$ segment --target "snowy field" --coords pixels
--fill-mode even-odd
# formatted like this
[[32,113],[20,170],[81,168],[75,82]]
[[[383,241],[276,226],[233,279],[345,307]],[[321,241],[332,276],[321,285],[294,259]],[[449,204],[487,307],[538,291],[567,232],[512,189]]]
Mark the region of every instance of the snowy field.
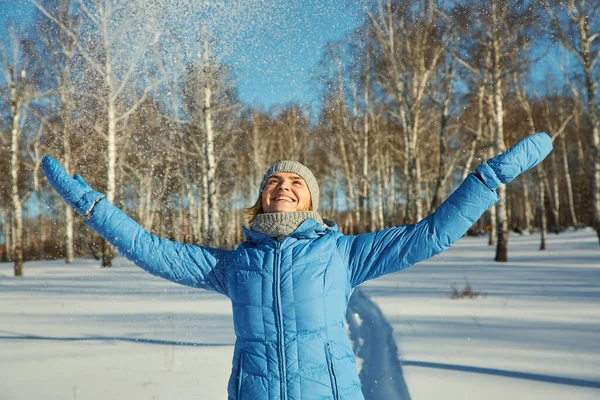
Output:
[[[398,349],[400,374],[392,374],[405,383],[410,399],[576,399],[600,399],[600,248],[594,231],[586,230],[548,236],[548,250],[539,252],[539,235],[510,237],[509,263],[492,263],[495,248],[487,246],[486,238],[463,238],[452,249],[422,264],[362,285],[362,291],[381,309]],[[218,294],[179,286],[150,276],[119,256],[111,269],[99,269],[97,261],[85,259],[68,266],[62,261],[26,262],[22,278],[12,278],[12,264],[0,264],[0,400],[28,399],[225,399],[234,339],[229,301]],[[371,330],[357,312],[352,319],[363,332],[362,347],[387,349],[377,336],[383,329]],[[467,280],[480,296],[474,299],[450,299],[452,284],[462,290]],[[374,350],[360,353],[359,365],[382,362],[382,370],[389,370],[382,357],[373,357]]]

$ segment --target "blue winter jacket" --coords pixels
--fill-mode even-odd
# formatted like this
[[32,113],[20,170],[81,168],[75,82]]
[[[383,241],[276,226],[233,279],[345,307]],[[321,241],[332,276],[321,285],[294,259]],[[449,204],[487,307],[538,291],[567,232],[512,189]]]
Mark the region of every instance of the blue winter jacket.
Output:
[[261,233],[245,229],[246,239],[236,250],[223,250],[179,243],[163,239],[149,233],[107,200],[101,200],[94,208],[90,218],[85,222],[121,251],[125,256],[150,273],[180,284],[217,291],[231,299],[236,339],[231,376],[228,387],[229,399],[304,399],[363,399],[353,352],[344,324],[345,312],[353,288],[369,279],[400,270],[443,251],[463,235],[499,197],[474,175],[470,175],[450,197],[432,214],[418,223],[355,236],[344,236],[333,223],[325,228],[313,219],[306,220],[290,235],[277,241]]

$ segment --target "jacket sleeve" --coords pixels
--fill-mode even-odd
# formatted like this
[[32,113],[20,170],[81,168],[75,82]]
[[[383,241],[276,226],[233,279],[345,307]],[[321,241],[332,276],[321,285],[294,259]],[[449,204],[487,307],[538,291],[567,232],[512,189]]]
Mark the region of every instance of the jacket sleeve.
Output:
[[184,244],[164,239],[149,233],[125,213],[105,199],[101,199],[94,207],[89,218],[84,222],[99,234],[138,266],[151,274],[183,285],[213,290],[222,294],[227,295],[225,280],[225,266],[229,251]]
[[498,200],[498,196],[474,175],[470,174],[465,180],[432,214],[415,224],[395,227],[376,232],[354,236],[339,236],[338,245],[343,258],[347,260],[352,287],[385,274],[397,271],[429,258],[443,251],[462,236],[478,219],[486,210]]

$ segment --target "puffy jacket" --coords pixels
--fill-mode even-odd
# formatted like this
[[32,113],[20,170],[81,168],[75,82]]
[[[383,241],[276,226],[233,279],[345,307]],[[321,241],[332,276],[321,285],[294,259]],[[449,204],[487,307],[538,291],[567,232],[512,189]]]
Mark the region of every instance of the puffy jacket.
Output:
[[246,239],[236,250],[223,250],[173,242],[150,234],[107,200],[101,200],[95,207],[86,223],[121,251],[125,256],[150,273],[180,284],[217,291],[231,299],[236,338],[231,378],[228,387],[229,399],[363,399],[352,347],[345,330],[344,319],[348,301],[354,287],[369,279],[400,270],[443,251],[463,235],[485,210],[497,201],[497,194],[471,174],[450,197],[433,213],[418,223],[355,236],[346,236],[339,232],[335,224],[324,227],[312,219],[306,220],[289,236],[277,241],[261,233],[245,229]]

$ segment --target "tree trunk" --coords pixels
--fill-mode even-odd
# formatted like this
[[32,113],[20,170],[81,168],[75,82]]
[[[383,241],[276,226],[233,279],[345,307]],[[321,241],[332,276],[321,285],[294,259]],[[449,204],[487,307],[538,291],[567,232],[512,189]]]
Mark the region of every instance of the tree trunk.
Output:
[[[64,204],[65,210],[65,263],[72,263],[74,260],[74,231],[73,227],[74,221],[72,208],[68,204]],[[69,129],[65,126],[63,133],[63,166],[69,175],[71,175],[71,158],[70,135]],[[63,125],[69,124],[67,121],[68,116],[61,112]],[[64,96],[61,92],[61,96],[63,107],[66,101]]]
[[[208,239],[207,234],[209,230],[209,220],[208,185],[208,177],[206,173],[206,163],[203,162],[204,165],[199,169],[201,176],[200,180],[202,183],[202,191],[200,196],[201,200],[201,211],[202,219],[201,217],[202,235],[202,243],[207,245]],[[206,154],[206,152],[204,149],[205,144],[203,144],[203,153]]]
[[[463,172],[461,181],[465,180],[472,169],[471,168],[476,150],[479,143],[483,135],[485,116],[484,104],[485,90],[488,84],[487,79],[480,82],[480,87],[479,85],[477,94],[478,104],[478,113],[477,126],[474,139],[472,140],[467,158]],[[489,55],[487,58],[489,59]]]
[[[22,206],[18,191],[18,148],[16,148],[16,144],[11,144],[11,182],[12,216],[13,246],[14,276],[23,276],[23,227]],[[13,141],[16,140],[15,135],[17,134],[14,128],[11,136],[13,136]]]
[[555,234],[560,232],[560,197],[557,168],[556,161],[556,152],[552,152],[550,155],[550,159],[552,167],[551,181],[549,184],[549,190],[551,191],[552,205],[553,223],[552,230]]
[[563,178],[565,182],[567,189],[567,198],[569,210],[569,214],[571,219],[571,225],[575,228],[578,224],[575,208],[573,195],[573,191],[571,177],[569,169],[568,161],[568,157],[566,145],[566,138],[563,134],[559,139],[561,143],[561,152],[563,168]]
[[[488,245],[492,246],[496,245],[497,241],[497,208],[493,206],[489,208],[487,212],[489,216],[489,223],[490,229],[489,236]],[[488,159],[489,155],[493,154],[493,149],[489,147],[488,152]]]
[[[362,164],[360,182],[361,180],[360,201],[360,207],[363,212],[363,216],[366,217],[366,213],[368,205],[369,187],[368,167],[369,163],[369,118],[368,114],[364,114],[364,125],[362,141],[361,152]],[[371,207],[375,206],[371,203]]]
[[[252,146],[253,154],[252,152],[253,170],[254,171],[253,178],[253,185],[259,185],[261,181],[263,175],[266,171],[267,166],[264,157],[264,152],[262,148],[264,147],[264,143],[259,130],[258,119],[255,112],[252,112],[251,116],[252,128]],[[253,192],[252,197],[260,195],[258,194],[253,194],[257,192]]]
[[205,155],[208,198],[208,218],[207,245],[214,246],[219,246],[218,235],[220,231],[220,213],[216,177],[216,164],[214,150],[214,136],[212,102],[212,73],[210,64],[209,43],[205,33],[205,29],[203,26],[204,53],[203,56],[203,67],[205,80],[204,84],[204,119],[205,141]]
[[411,136],[408,153],[407,155],[409,159],[409,191],[410,207],[414,209],[412,221],[417,222],[422,219],[421,184],[420,162],[417,147],[417,139],[415,136]]
[[[110,202],[114,204],[116,193],[116,109],[115,100],[109,95],[107,115],[108,119],[107,144],[107,181],[106,199]],[[114,254],[114,249],[107,241],[103,241],[103,252],[102,267],[111,267]],[[112,76],[109,62],[107,62],[107,84],[111,89],[108,93],[112,93],[112,79],[108,77]]]
[[524,211],[523,209],[524,215],[524,223],[522,227],[523,231],[530,231],[531,229],[532,213],[529,198],[529,185],[528,180],[525,176],[521,179],[523,191],[523,197],[524,205],[523,203]]
[[336,137],[338,144],[342,161],[342,165],[347,189],[347,207],[348,229],[346,233],[351,235],[357,233],[354,227],[359,227],[361,223],[361,217],[359,196],[356,195],[355,188],[355,169],[350,162],[347,151],[346,135],[352,135],[354,132],[349,121],[348,114],[348,108],[344,94],[343,76],[341,66],[341,61],[337,61],[337,116],[342,129],[337,131]]
[[[499,47],[498,40],[494,37],[492,46],[493,54],[493,84],[495,136],[495,151],[497,155],[507,150],[504,143],[503,120],[503,105],[502,80]],[[504,185],[500,185],[497,190],[499,200],[496,207],[497,219],[497,229],[498,239],[496,251],[495,261],[500,262],[506,262],[508,259],[508,225],[506,205],[506,189]],[[495,11],[493,11],[494,16],[495,18]]]
[[597,39],[598,32],[590,33],[590,27],[588,23],[588,18],[579,18],[578,24],[580,39],[580,52],[582,56],[588,102],[588,113],[590,117],[592,125],[590,132],[590,153],[591,177],[592,206],[593,216],[593,226],[597,233],[597,235],[600,245],[600,119],[596,100],[597,86],[597,79],[594,74],[594,65],[591,59],[596,58],[594,62],[599,60],[595,57],[600,57],[600,51],[596,50],[592,51],[592,41]]
[[14,267],[14,276],[23,276],[23,228],[22,205],[21,199],[19,195],[18,181],[19,173],[19,139],[21,135],[20,129],[21,109],[21,102],[15,79],[10,84],[12,120],[10,146],[10,165],[11,187],[12,224],[14,251],[13,255]]
[[13,239],[12,241],[13,233],[12,210],[12,204],[8,209],[5,218],[4,234],[6,242],[5,261],[11,261],[14,259],[13,255],[14,251],[13,247]]
[[387,171],[389,183],[388,182],[389,188],[387,192],[386,199],[388,199],[387,208],[387,215],[386,226],[389,227],[393,226],[397,224],[397,220],[398,212],[396,205],[396,175],[394,163],[391,159],[389,150],[386,155],[388,171]]
[[538,192],[538,202],[537,207],[540,220],[540,227],[541,235],[540,250],[545,250],[546,248],[547,224],[546,220],[545,197],[545,188],[543,176],[544,175],[542,165],[538,165],[537,170]]
[[440,108],[440,126],[438,171],[434,193],[429,210],[430,213],[434,211],[441,203],[446,196],[445,190],[447,178],[450,174],[447,175],[446,166],[446,142],[447,128],[449,117],[449,107],[451,99],[453,70],[453,61],[450,61],[450,65],[445,78],[445,97]]
[[[107,93],[107,172],[106,180],[107,186],[105,195],[107,200],[114,204],[116,193],[116,146],[117,118],[116,99],[114,98],[115,90],[115,84],[113,74],[111,53],[110,50],[110,43],[108,22],[107,18],[102,18],[102,28],[105,50],[105,82]],[[111,267],[114,254],[114,249],[107,241],[103,241],[103,252],[102,267]]]

